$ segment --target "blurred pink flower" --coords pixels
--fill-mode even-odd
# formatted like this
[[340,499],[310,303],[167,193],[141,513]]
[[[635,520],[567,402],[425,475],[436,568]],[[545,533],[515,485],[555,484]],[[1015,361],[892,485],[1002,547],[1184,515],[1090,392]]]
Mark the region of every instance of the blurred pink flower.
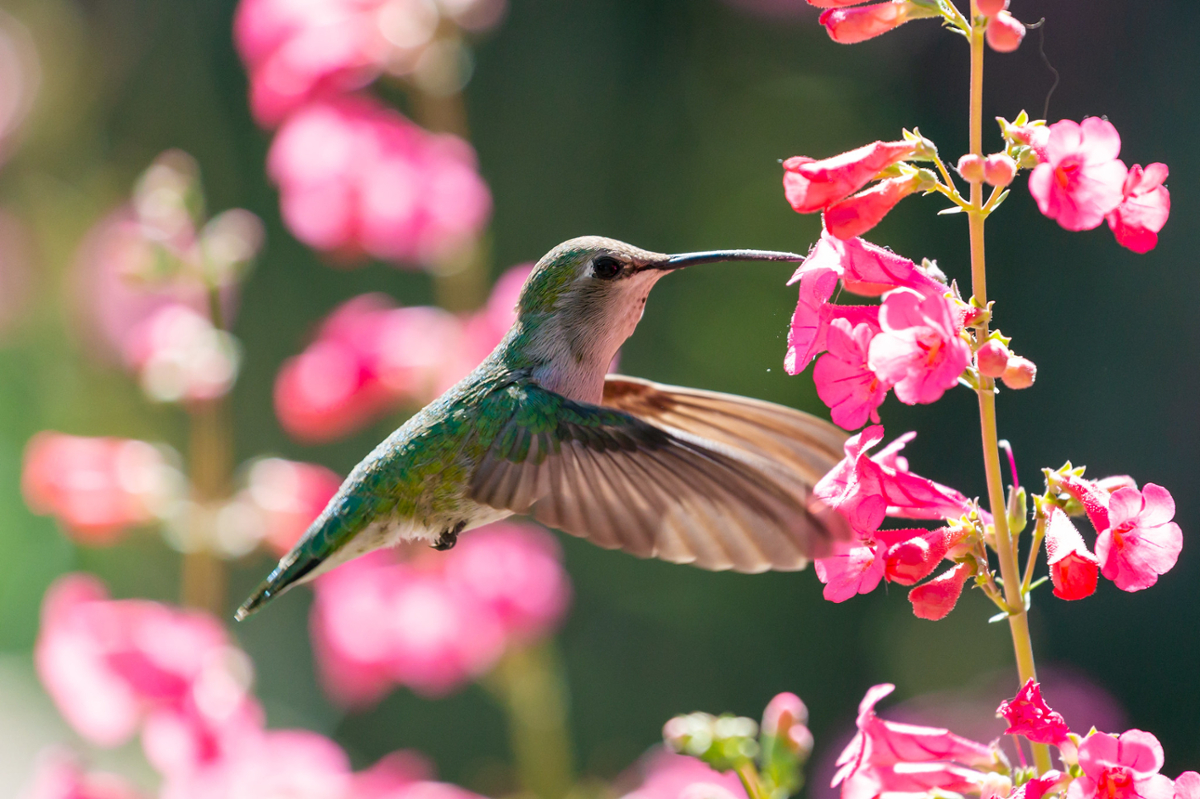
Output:
[[1062,715],[1051,709],[1042,698],[1040,685],[1031,677],[1012,699],[1002,702],[997,710],[997,715],[1002,716],[1008,724],[1005,735],[1021,735],[1031,742],[1055,745],[1062,743],[1070,731]]
[[974,566],[970,563],[958,563],[948,570],[928,581],[911,589],[908,597],[913,606],[914,614],[919,618],[936,621],[942,619],[952,611],[961,595],[964,584],[974,573]]
[[807,751],[811,751],[811,734],[805,727],[809,718],[808,708],[796,694],[789,692],[782,692],[773,697],[764,710],[761,728],[763,735],[790,740],[793,746],[799,743],[808,743]]
[[1111,495],[1108,507],[1108,528],[1102,530],[1096,542],[1096,554],[1100,561],[1102,574],[1124,591],[1139,591],[1154,585],[1158,577],[1174,567],[1182,547],[1182,533],[1178,525],[1172,521],[1175,513],[1175,501],[1166,489],[1153,483],[1147,483],[1140,492],[1132,488],[1120,488]]
[[363,96],[311,103],[289,117],[280,129],[268,155],[268,173],[280,189],[283,219],[299,240],[316,249],[352,257],[362,254],[399,263],[432,264],[473,243],[491,214],[491,194],[477,170],[475,153],[468,143],[454,136],[429,134],[397,112]]
[[868,362],[870,369],[883,380],[892,384],[897,398],[906,404],[931,403],[939,399],[946,390],[954,386],[971,361],[971,348],[961,337],[961,316],[950,300],[942,297],[924,297],[912,289],[898,289],[885,296],[880,309],[881,333],[872,340]]
[[18,799],[141,799],[144,795],[122,777],[110,773],[86,771],[78,759],[68,752],[58,749],[51,749],[39,754],[33,777]]
[[845,799],[874,799],[882,792],[927,792],[939,789],[961,793],[977,790],[985,774],[978,769],[988,769],[996,763],[996,755],[991,747],[957,736],[944,729],[892,722],[879,718],[875,713],[875,705],[895,689],[890,683],[871,687],[860,704],[857,722],[858,732],[836,761],[839,769],[832,782],[832,786],[842,785],[841,796]]
[[350,796],[354,799],[399,799],[402,793],[432,779],[433,775],[433,766],[423,755],[412,750],[402,750],[389,754],[367,769],[353,775]]
[[835,319],[830,322],[826,336],[828,352],[821,357],[814,368],[813,378],[819,398],[830,408],[833,422],[847,430],[854,430],[864,425],[869,420],[879,424],[878,406],[882,404],[890,387],[869,369],[867,361],[871,341],[879,331],[869,323],[860,323],[852,328],[847,319]]
[[812,3],[823,7],[838,6],[821,14],[819,21],[825,27],[830,38],[839,43],[846,44],[859,43],[886,33],[913,19],[930,15],[927,11],[907,0],[901,0],[863,5],[853,8],[840,8],[848,3],[826,1],[822,3]]
[[231,389],[237,375],[240,355],[236,340],[228,333],[215,328],[208,317],[181,303],[170,303],[161,306],[131,330],[125,344],[125,357],[131,368],[137,372],[144,391],[151,398],[162,402],[211,400],[224,395]]
[[163,773],[184,772],[221,758],[233,743],[261,725],[261,709],[249,694],[250,666],[247,658],[231,646],[221,624],[203,613],[179,610],[145,600],[110,600],[98,579],[74,573],[60,579],[49,588],[43,603],[41,628],[35,650],[35,662],[43,684],[68,722],[87,740],[102,747],[120,745],[142,728],[144,748],[150,761]]
[[321,465],[273,458],[257,461],[250,469],[244,497],[258,512],[263,537],[270,549],[279,555],[286,553],[299,539],[324,508],[340,486],[341,480],[336,473]]
[[988,20],[985,35],[986,42],[993,51],[1004,53],[1009,53],[1018,49],[1026,33],[1026,26],[1007,11],[1001,10]]
[[838,202],[826,208],[823,215],[823,228],[838,239],[847,240],[863,235],[875,227],[904,198],[921,190],[924,180],[920,175],[886,178],[871,187]]
[[1103,222],[1106,216],[1121,204],[1128,169],[1118,158],[1121,145],[1120,136],[1112,123],[1090,116],[1079,123],[1064,119],[1050,126],[1046,147],[1046,160],[1035,168],[1029,178],[1029,188],[1042,213],[1058,221],[1063,228],[1074,231],[1093,229]]
[[803,156],[795,156],[783,162],[784,174],[783,181],[785,198],[797,213],[810,213],[821,210],[859,190],[877,176],[880,171],[913,155],[918,147],[917,142],[907,141],[885,142],[877,141],[834,157],[818,160]]
[[1082,599],[1094,593],[1097,586],[1099,571],[1099,560],[1087,547],[1078,531],[1062,509],[1054,505],[1048,505],[1045,510],[1047,516],[1045,537],[1046,557],[1055,596],[1067,600]]
[[123,439],[78,437],[44,430],[35,435],[26,446],[22,476],[22,488],[26,502],[35,513],[54,516],[68,536],[82,544],[105,545],[113,543],[132,527],[148,523],[163,514],[184,489],[182,476],[167,460],[162,451],[145,442]]
[[1145,253],[1155,248],[1158,238],[1158,233],[1166,224],[1170,211],[1170,193],[1163,184],[1169,175],[1167,165],[1160,163],[1152,163],[1143,169],[1139,164],[1131,167],[1123,185],[1121,203],[1105,217],[1119,244],[1138,253]]
[[734,771],[723,773],[714,770],[696,758],[677,754],[657,747],[643,757],[636,768],[642,776],[640,786],[625,795],[620,799],[746,799],[746,793]]
[[1155,735],[1138,730],[1128,730],[1119,736],[1097,732],[1092,733],[1079,745],[1078,760],[1084,774],[1072,782],[1066,793],[1067,799],[1174,799],[1174,786],[1170,779],[1158,773],[1164,762],[1163,750]]

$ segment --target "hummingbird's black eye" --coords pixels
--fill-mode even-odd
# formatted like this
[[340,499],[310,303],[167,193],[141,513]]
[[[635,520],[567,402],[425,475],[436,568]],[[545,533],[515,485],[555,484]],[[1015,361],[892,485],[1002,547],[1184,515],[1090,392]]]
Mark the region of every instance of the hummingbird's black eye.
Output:
[[595,258],[592,263],[592,269],[594,277],[604,280],[612,280],[621,273],[623,266],[619,260],[611,256],[606,255],[602,255]]

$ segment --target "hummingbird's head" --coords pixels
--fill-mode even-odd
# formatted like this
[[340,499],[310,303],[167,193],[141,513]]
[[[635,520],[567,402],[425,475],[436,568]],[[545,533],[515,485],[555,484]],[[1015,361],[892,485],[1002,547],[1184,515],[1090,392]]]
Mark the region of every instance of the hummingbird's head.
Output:
[[[618,349],[633,332],[642,314],[649,292],[656,282],[669,272],[698,263],[740,260],[802,261],[802,256],[790,253],[749,250],[731,250],[670,255],[644,250],[613,239],[591,236],[572,239],[555,247],[538,262],[522,289],[518,304],[517,335],[521,337],[524,353],[546,366],[548,387],[563,392],[565,383],[602,386],[603,376]],[[586,395],[593,391],[586,387],[580,390]]]

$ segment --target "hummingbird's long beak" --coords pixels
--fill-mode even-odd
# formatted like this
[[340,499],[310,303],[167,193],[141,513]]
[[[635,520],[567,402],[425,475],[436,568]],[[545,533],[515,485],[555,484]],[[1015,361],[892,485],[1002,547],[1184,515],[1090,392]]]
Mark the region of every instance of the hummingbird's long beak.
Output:
[[767,261],[802,262],[805,257],[798,254],[785,252],[745,249],[709,251],[672,255],[664,260],[647,264],[644,268],[667,271],[698,264],[732,261]]

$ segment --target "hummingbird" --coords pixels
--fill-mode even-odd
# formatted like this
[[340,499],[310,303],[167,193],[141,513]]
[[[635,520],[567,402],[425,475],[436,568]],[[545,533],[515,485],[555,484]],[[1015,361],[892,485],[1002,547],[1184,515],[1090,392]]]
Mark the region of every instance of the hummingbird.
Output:
[[515,322],[497,347],[474,371],[404,423],[360,462],[300,539],[235,615],[240,621],[289,588],[370,551],[408,541],[448,550],[463,532],[518,513],[607,548],[709,569],[748,572],[802,569],[810,559],[830,554],[833,542],[850,536],[844,518],[812,496],[812,486],[842,458],[845,434],[826,421],[788,407],[734,395],[663,385],[637,378],[607,374],[611,361],[640,321],[651,288],[668,273],[691,265],[729,261],[802,261],[800,254],[755,250],[726,250],[665,255],[607,238],[591,236],[566,240],[540,259],[520,291]]

